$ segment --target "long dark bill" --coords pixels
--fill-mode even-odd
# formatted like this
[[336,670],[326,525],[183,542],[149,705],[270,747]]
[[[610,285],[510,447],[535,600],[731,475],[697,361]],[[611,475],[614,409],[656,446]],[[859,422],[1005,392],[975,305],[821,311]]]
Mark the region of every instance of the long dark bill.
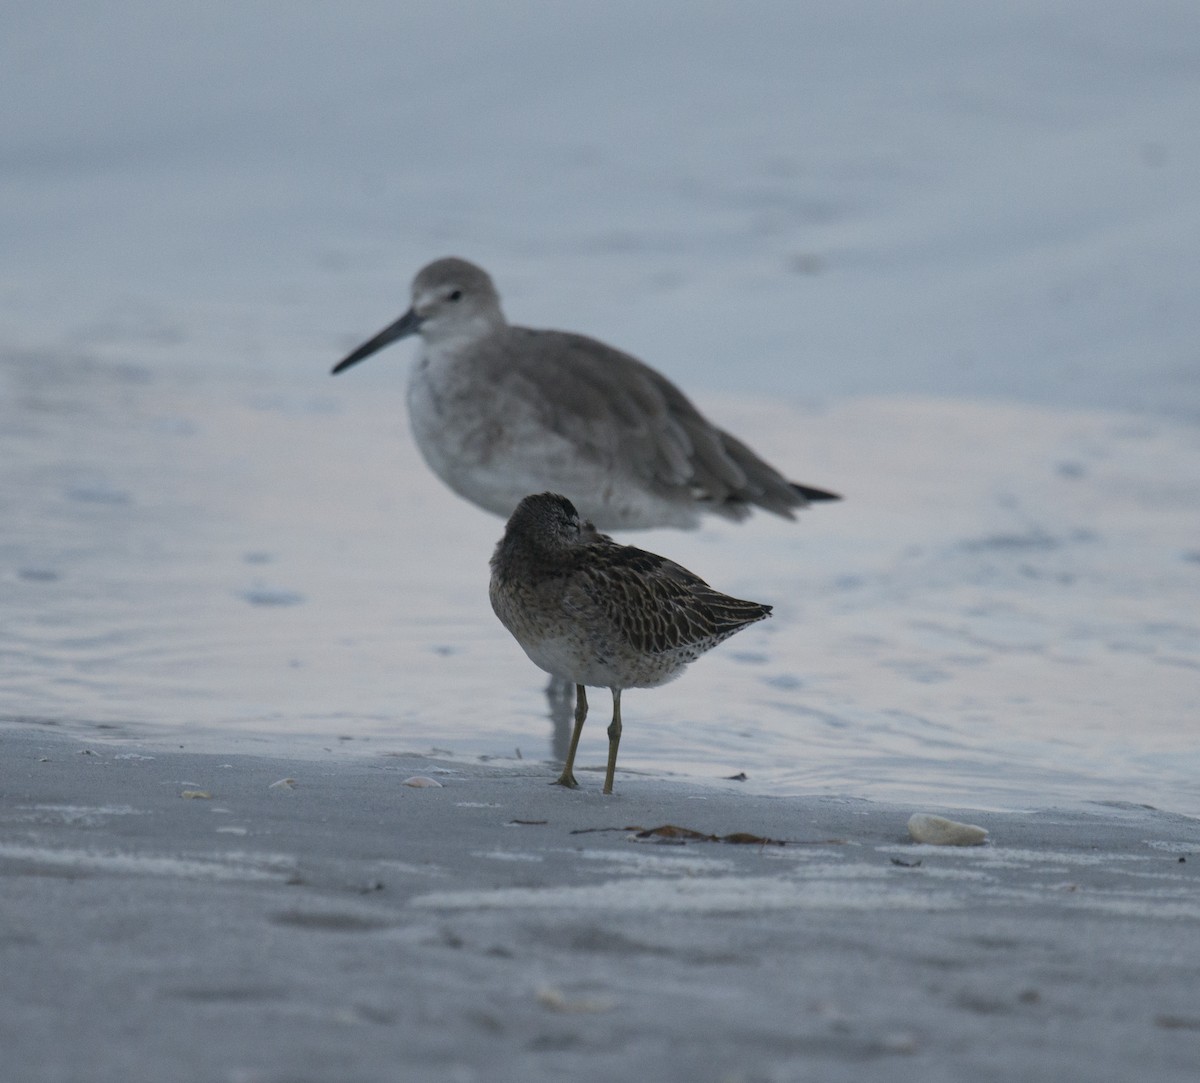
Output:
[[393,342],[415,333],[419,330],[421,319],[411,307],[403,316],[354,350],[333,367],[332,374],[336,374],[350,367]]

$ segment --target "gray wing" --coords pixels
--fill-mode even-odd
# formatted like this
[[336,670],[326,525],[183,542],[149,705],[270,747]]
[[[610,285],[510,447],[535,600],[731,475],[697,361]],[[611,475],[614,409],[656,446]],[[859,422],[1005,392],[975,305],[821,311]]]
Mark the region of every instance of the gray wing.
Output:
[[584,335],[511,327],[509,363],[545,391],[543,424],[574,442],[580,450],[615,473],[640,479],[648,488],[663,495],[705,502],[713,511],[738,520],[747,516],[752,504],[789,518],[807,502],[801,492],[742,442],[709,422],[677,387],[637,359]]

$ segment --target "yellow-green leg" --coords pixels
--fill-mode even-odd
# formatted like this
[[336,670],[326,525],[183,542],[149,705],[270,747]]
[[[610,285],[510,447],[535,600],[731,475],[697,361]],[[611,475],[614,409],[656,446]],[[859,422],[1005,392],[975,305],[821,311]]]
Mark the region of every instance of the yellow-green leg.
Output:
[[603,790],[603,794],[612,794],[614,777],[618,750],[622,729],[620,709],[621,689],[612,689],[613,701],[613,718],[607,730],[609,741],[609,752],[605,782]]
[[573,765],[582,730],[587,714],[588,707],[585,689],[584,685],[576,685],[576,699],[575,722],[567,756],[563,770],[555,784],[571,788],[577,788],[578,784],[573,774]]

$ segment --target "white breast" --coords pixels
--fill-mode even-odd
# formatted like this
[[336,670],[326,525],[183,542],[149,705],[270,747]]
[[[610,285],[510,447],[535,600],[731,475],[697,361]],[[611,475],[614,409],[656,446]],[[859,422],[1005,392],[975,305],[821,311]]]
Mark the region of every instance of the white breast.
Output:
[[[428,465],[454,492],[481,507],[506,518],[525,495],[550,490],[571,494],[588,493],[594,489],[603,473],[585,459],[567,438],[544,427],[534,388],[524,387],[520,373],[484,375],[479,366],[472,363],[469,351],[425,349],[416,362],[408,386],[408,405],[413,436]],[[490,386],[480,387],[485,378]]]

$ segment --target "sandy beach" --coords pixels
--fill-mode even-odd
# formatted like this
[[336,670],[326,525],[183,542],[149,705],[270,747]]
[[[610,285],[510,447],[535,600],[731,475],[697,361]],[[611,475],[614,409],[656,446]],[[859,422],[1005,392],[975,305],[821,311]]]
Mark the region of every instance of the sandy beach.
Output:
[[[594,771],[577,793],[550,786],[551,764],[515,768],[412,756],[213,755],[49,727],[7,725],[0,733],[0,874],[3,878],[0,984],[0,1079],[22,1081],[171,1079],[239,1083],[394,1080],[695,1080],[748,1083],[800,1080],[1193,1080],[1200,1057],[1200,1016],[1195,999],[1200,931],[1196,821],[1142,806],[1010,814],[922,808],[987,827],[988,844],[966,849],[914,845],[905,831],[912,808],[845,798],[774,798],[626,775],[613,798],[602,798]],[[669,824],[708,836],[757,835],[743,843],[638,834]]]
[[[1196,114],[1200,13],[1194,0],[796,4],[360,1],[352,5],[64,3],[6,10],[0,53],[0,305],[0,1083],[466,1083],[635,1080],[689,1083],[1131,1083],[1200,1079],[1200,365],[1200,185]],[[487,603],[488,559],[504,524],[450,493],[419,457],[406,417],[411,341],[333,378],[336,360],[402,313],[414,271],[447,254],[486,266],[512,323],[577,331],[640,357],[787,475],[846,497],[800,516],[623,536],[774,612],[661,690],[627,693],[616,795],[600,796],[605,693],[582,738],[578,793],[551,787],[565,748],[568,719]],[[919,812],[985,827],[987,845],[957,849],[914,845],[905,826]]]

